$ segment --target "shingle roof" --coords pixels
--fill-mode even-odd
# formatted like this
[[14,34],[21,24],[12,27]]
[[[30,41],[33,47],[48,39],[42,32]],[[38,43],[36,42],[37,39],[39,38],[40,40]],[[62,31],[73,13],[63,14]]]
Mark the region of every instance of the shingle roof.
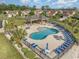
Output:
[[48,18],[44,16],[40,15],[42,16],[33,15],[33,16],[28,17],[30,16],[26,16],[27,21],[29,17],[29,20],[33,21],[38,20],[39,20],[39,18],[42,20],[48,20]]

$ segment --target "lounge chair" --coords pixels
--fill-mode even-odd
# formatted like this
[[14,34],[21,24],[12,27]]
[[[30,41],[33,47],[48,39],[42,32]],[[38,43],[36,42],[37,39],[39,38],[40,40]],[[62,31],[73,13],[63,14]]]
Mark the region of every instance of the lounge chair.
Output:
[[61,49],[62,51],[66,50],[61,46],[58,48]]
[[34,48],[35,48],[39,45],[33,45],[35,46],[31,46]]
[[68,48],[66,46],[62,45],[60,46],[63,47],[64,49]]
[[65,50],[67,47],[64,47],[62,44],[61,47],[62,48]]
[[69,40],[68,39],[67,43],[71,43],[72,44],[74,42]]
[[69,47],[69,45],[67,44],[63,44],[64,46]]
[[55,51],[55,53],[59,55],[61,53],[59,51]]
[[59,55],[61,52],[61,50],[55,49],[55,53]]
[[38,45],[37,46],[34,42],[32,45],[31,43],[32,48],[36,48]]
[[60,53],[62,52],[62,50],[58,48],[56,48],[56,51]]
[[67,42],[63,43],[66,44],[70,45],[72,43]]

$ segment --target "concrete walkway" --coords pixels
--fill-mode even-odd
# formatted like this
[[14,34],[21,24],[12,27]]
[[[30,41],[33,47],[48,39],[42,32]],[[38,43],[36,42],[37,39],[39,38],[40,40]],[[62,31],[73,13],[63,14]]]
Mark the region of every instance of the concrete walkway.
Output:
[[24,59],[28,59],[21,50],[21,48],[18,48],[17,45],[13,45],[17,50],[23,57]]
[[60,59],[79,59],[79,46],[75,45],[73,45],[73,46],[67,53],[63,55]]

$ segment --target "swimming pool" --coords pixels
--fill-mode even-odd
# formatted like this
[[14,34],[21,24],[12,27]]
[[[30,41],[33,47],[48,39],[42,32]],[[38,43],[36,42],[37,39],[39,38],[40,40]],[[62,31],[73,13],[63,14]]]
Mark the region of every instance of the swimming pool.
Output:
[[42,27],[38,29],[40,31],[36,32],[35,32],[31,34],[31,38],[35,40],[41,40],[47,37],[48,35],[53,34],[57,34],[59,31],[58,30],[53,28]]

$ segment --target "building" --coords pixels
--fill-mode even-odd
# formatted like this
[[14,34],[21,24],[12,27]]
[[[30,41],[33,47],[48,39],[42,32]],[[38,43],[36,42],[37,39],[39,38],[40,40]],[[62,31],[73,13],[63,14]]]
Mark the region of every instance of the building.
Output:
[[34,14],[38,16],[44,11],[42,10],[38,9],[34,11]]
[[59,11],[53,10],[49,10],[46,12],[47,16],[55,16],[58,12]]
[[32,22],[30,23],[36,22],[47,21],[48,21],[49,18],[41,15],[40,16],[34,15],[32,16],[26,16],[25,18],[27,22]]
[[4,11],[6,15],[6,16],[10,18],[10,17],[17,16],[19,14],[18,11],[12,11],[6,10],[8,11]]
[[23,16],[30,15],[28,14],[32,11],[28,10],[25,10],[21,11],[21,16]]

